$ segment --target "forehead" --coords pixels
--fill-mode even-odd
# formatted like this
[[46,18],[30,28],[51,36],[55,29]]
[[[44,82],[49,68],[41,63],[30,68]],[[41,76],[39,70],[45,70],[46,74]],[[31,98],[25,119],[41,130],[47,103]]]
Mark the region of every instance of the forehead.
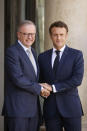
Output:
[[36,28],[35,25],[31,24],[25,24],[20,27],[20,31],[33,32],[35,33],[36,32]]
[[52,33],[54,33],[61,34],[59,33],[66,34],[67,33],[66,29],[63,27],[53,27],[51,30]]

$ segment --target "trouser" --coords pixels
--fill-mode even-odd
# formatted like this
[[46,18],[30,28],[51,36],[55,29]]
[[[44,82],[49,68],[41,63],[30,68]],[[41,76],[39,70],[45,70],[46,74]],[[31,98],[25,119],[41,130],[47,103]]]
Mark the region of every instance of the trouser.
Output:
[[16,118],[12,117],[6,117],[5,120],[5,131],[38,131],[39,130],[38,127],[38,118],[37,117],[29,118],[20,118],[14,117]]
[[60,118],[56,118],[48,120],[45,121],[46,125],[46,131],[63,131],[63,127],[64,129],[64,131],[81,131],[81,117],[75,118],[64,118],[58,117]]

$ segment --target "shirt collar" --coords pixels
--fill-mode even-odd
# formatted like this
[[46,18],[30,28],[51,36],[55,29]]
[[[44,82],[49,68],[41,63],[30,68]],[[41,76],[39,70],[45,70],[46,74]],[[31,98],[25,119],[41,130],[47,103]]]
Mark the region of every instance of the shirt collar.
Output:
[[22,47],[25,51],[26,52],[29,48],[31,51],[31,47],[28,48],[22,44],[20,40],[18,40],[18,42]]
[[[64,46],[58,51],[63,52],[66,46],[65,44]],[[53,48],[53,53],[57,50],[54,46]]]

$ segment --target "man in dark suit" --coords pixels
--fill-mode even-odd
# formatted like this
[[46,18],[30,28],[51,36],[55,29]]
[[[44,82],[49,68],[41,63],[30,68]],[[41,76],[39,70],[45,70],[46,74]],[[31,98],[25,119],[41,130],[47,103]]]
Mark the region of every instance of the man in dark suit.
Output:
[[47,83],[52,87],[53,91],[52,91],[50,96],[44,101],[44,117],[46,125],[46,130],[49,131],[62,131],[64,127],[65,131],[81,131],[81,116],[83,115],[82,108],[79,96],[77,87],[81,84],[83,76],[84,68],[84,62],[82,52],[76,49],[71,48],[66,45],[66,42],[68,34],[68,28],[66,24],[64,22],[60,21],[55,21],[57,22],[52,23],[49,29],[50,36],[53,43],[53,49],[51,49],[40,54],[38,58],[40,69],[40,76],[41,82],[46,83]]
[[41,87],[41,85],[37,83],[39,78],[39,67],[37,62],[37,58],[36,54],[34,50],[31,46],[34,42],[35,41],[36,29],[35,24],[31,21],[26,20],[22,22],[21,22],[18,28],[17,33],[18,41],[13,45],[7,49],[5,59],[5,94],[3,110],[2,114],[5,116],[6,127],[6,131],[37,131],[38,124],[39,118],[39,102],[38,95],[47,96],[51,95],[49,94],[51,93],[47,90],[51,90],[49,86],[48,86],[46,90],[45,88]]

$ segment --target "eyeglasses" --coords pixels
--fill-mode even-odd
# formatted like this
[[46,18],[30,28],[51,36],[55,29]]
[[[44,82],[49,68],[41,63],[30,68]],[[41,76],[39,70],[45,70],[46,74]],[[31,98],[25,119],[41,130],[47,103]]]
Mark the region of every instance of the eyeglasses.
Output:
[[34,33],[27,33],[19,32],[25,36],[30,37],[28,36],[35,37],[36,34]]

